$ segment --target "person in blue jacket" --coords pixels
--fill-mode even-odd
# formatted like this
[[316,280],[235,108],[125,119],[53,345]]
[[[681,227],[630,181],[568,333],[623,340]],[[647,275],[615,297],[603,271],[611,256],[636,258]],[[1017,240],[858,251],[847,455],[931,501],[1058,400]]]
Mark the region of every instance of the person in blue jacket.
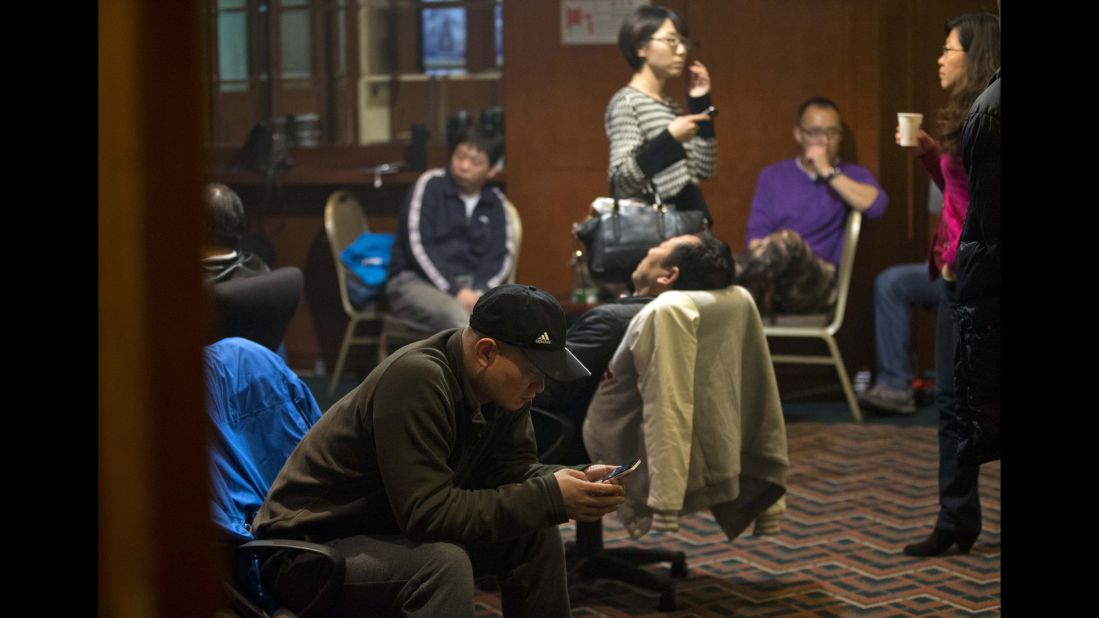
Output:
[[516,242],[511,235],[504,195],[498,188],[485,185],[495,174],[503,149],[502,136],[473,126],[457,139],[448,167],[428,170],[421,175],[407,195],[402,207],[391,258],[385,294],[392,313],[409,327],[431,333],[449,328],[466,326],[473,306],[484,292],[507,281],[515,260]]

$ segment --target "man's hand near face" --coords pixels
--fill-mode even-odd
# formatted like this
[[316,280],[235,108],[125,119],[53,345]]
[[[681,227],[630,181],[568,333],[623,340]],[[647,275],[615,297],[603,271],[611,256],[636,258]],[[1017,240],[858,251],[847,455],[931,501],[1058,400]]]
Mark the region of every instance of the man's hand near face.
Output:
[[814,144],[807,147],[805,153],[805,158],[807,163],[818,176],[823,176],[830,172],[833,167],[829,158],[827,146],[822,144]]
[[[845,176],[840,175],[828,183],[847,204],[860,211],[864,211],[870,208],[877,198],[879,191],[872,185],[855,181]],[[825,177],[833,171],[833,165],[828,153],[828,146],[821,144],[813,144],[806,147],[805,154],[807,165],[818,177]]]

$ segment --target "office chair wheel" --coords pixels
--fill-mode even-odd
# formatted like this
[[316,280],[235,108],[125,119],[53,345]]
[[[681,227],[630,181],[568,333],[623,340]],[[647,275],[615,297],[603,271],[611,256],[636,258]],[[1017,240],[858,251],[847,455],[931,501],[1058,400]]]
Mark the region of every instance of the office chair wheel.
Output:
[[686,578],[688,574],[688,568],[685,559],[678,559],[671,562],[670,576],[677,579]]
[[659,610],[663,612],[668,612],[675,611],[677,607],[676,597],[676,593],[674,589],[668,590],[661,593],[659,605]]

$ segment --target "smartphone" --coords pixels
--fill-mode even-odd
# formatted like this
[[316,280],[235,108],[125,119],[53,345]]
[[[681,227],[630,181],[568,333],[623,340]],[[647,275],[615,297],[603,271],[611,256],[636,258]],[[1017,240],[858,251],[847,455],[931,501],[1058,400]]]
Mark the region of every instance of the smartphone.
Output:
[[631,463],[619,466],[610,473],[597,481],[605,483],[613,479],[620,479],[625,477],[634,472],[641,465],[641,459],[638,459]]
[[712,105],[702,112],[713,118],[717,115],[718,111],[715,106]]

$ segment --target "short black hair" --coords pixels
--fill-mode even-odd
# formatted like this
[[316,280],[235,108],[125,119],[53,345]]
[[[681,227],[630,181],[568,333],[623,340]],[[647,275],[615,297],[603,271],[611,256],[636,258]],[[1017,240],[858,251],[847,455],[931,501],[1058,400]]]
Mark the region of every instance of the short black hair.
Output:
[[217,183],[208,183],[205,188],[203,201],[205,214],[206,234],[208,241],[219,247],[235,250],[244,232],[245,222],[244,209],[240,198],[235,191],[225,185]]
[[729,245],[709,232],[705,231],[695,234],[701,242],[681,242],[674,247],[662,264],[666,269],[677,265],[680,273],[671,288],[681,290],[710,290],[727,288],[735,283],[735,269],[733,257]]
[[501,133],[476,125],[471,125],[459,132],[451,149],[451,154],[458,145],[465,144],[486,154],[489,160],[490,166],[494,166],[503,155],[504,141]]
[[686,24],[675,12],[664,7],[643,5],[635,9],[622,23],[618,37],[618,44],[627,62],[635,72],[642,67],[642,61],[638,54],[639,49],[661,26],[665,20],[671,20],[682,37],[687,39],[688,35]]
[[800,125],[803,116],[806,110],[810,107],[817,107],[835,110],[837,115],[841,115],[837,104],[830,99],[822,96],[814,96],[803,102],[798,109],[796,120],[796,124]]

